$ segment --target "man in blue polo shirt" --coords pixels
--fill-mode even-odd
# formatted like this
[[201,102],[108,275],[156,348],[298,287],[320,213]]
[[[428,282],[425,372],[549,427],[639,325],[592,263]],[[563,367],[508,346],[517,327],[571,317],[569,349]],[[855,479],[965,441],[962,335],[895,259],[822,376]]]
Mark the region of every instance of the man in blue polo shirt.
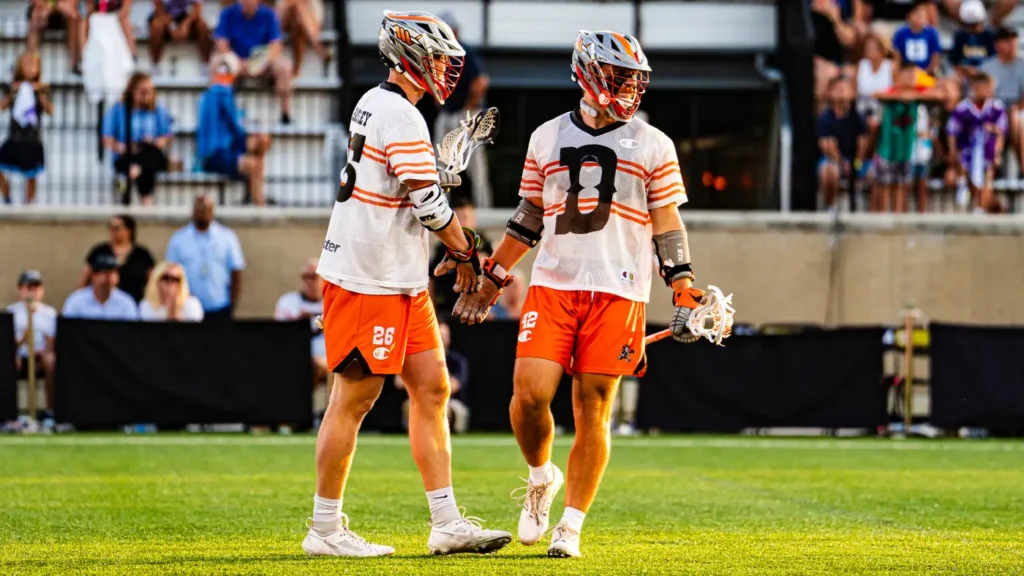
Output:
[[290,103],[292,92],[292,72],[290,62],[283,56],[279,18],[274,10],[261,4],[260,0],[240,0],[222,11],[214,36],[218,53],[232,52],[240,59],[240,76],[256,78],[268,78],[274,81],[275,92],[281,99],[281,124],[291,124]]
[[76,290],[65,301],[61,315],[65,317],[75,318],[114,320],[138,320],[138,309],[135,300],[125,292],[116,288],[119,281],[118,262],[112,254],[100,254],[93,257],[89,264],[91,271],[91,285]]
[[200,195],[195,201],[191,223],[175,232],[168,243],[165,260],[179,264],[183,267],[192,294],[200,301],[204,310],[204,322],[217,322],[230,321],[241,293],[242,271],[245,266],[244,256],[236,234],[229,228],[214,220],[214,202],[208,195]]

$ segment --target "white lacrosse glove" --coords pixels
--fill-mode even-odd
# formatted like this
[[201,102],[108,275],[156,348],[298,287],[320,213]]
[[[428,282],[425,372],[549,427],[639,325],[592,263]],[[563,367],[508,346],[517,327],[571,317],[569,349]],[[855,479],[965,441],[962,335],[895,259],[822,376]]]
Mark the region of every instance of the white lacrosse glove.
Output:
[[449,192],[452,189],[461,186],[462,182],[461,178],[457,173],[447,170],[442,166],[438,166],[437,169],[439,177],[439,185],[445,192]]
[[675,311],[670,326],[673,338],[677,341],[684,343],[692,343],[699,339],[699,335],[692,333],[689,327],[691,317],[695,309],[706,304],[706,296],[702,290],[692,287],[679,291],[674,291],[673,296],[673,304]]

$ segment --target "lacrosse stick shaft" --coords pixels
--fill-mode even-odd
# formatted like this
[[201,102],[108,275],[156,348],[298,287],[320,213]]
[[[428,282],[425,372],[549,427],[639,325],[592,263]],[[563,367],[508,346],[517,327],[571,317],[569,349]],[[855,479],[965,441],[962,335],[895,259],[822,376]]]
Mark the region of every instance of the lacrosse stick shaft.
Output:
[[665,329],[658,332],[649,335],[645,337],[645,345],[649,345],[655,342],[671,337],[672,333],[670,329]]

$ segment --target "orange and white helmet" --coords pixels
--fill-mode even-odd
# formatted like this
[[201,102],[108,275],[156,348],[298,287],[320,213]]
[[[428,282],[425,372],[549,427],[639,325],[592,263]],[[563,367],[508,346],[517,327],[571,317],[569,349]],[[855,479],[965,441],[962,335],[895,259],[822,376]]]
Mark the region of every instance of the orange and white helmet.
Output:
[[378,46],[382,59],[387,66],[397,71],[413,84],[432,94],[440,105],[452,94],[461,74],[465,52],[449,25],[434,15],[426,12],[401,12],[385,11],[378,37]]
[[651,69],[637,39],[630,35],[609,31],[592,31],[581,30],[574,47],[571,67],[573,80],[617,121],[629,121],[639,108],[641,98],[647,86]]

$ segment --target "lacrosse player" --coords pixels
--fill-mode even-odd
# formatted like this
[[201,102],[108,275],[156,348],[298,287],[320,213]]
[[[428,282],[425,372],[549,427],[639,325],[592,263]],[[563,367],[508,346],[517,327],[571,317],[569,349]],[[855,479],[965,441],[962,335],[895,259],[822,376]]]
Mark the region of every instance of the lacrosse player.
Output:
[[[584,91],[579,107],[540,126],[531,136],[519,191],[522,199],[496,252],[483,264],[485,279],[479,292],[460,295],[453,313],[469,324],[480,322],[513,277],[508,273],[532,247],[540,245],[520,323],[510,420],[530,470],[523,497],[518,532],[521,543],[532,546],[546,533],[552,501],[564,482],[567,486],[565,514],[552,532],[549,556],[580,556],[580,534],[585,515],[593,501],[608,461],[611,407],[621,376],[642,374],[645,369],[645,304],[649,299],[653,256],[658,256],[660,276],[674,289],[673,337],[686,343],[697,339],[685,326],[692,310],[705,301],[705,294],[694,286],[686,233],[677,208],[687,200],[673,142],[663,133],[635,116],[652,70],[637,40],[625,33],[580,31],[572,56],[572,78]],[[549,407],[563,372],[572,373],[576,435],[565,474],[550,461],[554,424]]]
[[302,546],[308,555],[375,556],[393,554],[392,547],[369,543],[349,529],[347,516],[342,513],[342,494],[351,465],[360,424],[380,394],[385,376],[401,374],[410,396],[409,434],[413,457],[425,486],[432,526],[427,545],[432,554],[497,551],[511,541],[511,533],[484,529],[460,513],[453,494],[450,465],[450,442],[446,407],[449,391],[442,340],[428,292],[429,232],[445,244],[449,261],[457,270],[456,291],[476,290],[480,272],[478,233],[459,224],[442,189],[459,185],[458,177],[437,169],[427,126],[415,105],[426,93],[442,104],[458,81],[464,52],[447,25],[426,12],[394,13],[386,10],[379,36],[379,50],[390,71],[387,81],[368,91],[358,102],[350,122],[349,162],[344,171],[316,272],[325,280],[322,319],[329,368],[338,376],[316,441],[317,486],[312,520]]

